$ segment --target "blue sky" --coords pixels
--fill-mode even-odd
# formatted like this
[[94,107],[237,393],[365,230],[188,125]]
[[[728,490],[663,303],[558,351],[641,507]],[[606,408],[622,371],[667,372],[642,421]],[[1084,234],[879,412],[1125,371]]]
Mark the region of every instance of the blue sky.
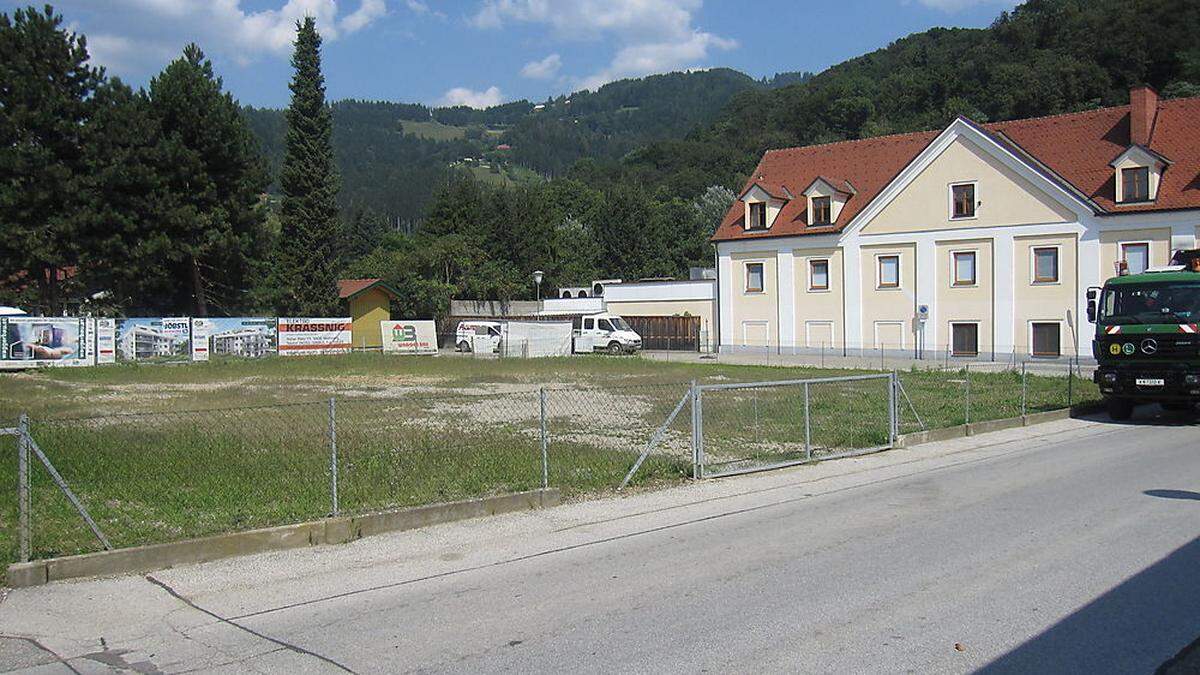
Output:
[[[480,106],[524,98],[539,100],[621,78],[691,68],[728,66],[758,77],[796,70],[819,71],[834,63],[886,45],[896,38],[935,26],[984,27],[1015,0],[762,0],[757,2],[729,0],[60,0],[54,4],[72,28],[87,35],[94,60],[133,85],[144,85],[191,40],[197,42],[212,58],[228,89],[245,104],[279,107],[287,104],[290,45],[295,18],[308,14],[314,15],[325,38],[324,63],[329,97]],[[5,12],[30,3],[0,0]]]

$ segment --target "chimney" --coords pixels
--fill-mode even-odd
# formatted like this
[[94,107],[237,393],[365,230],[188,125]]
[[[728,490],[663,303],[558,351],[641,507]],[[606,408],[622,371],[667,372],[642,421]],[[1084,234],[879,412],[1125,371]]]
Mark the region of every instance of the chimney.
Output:
[[1148,146],[1153,129],[1157,112],[1158,102],[1158,94],[1151,86],[1140,86],[1130,89],[1130,144]]

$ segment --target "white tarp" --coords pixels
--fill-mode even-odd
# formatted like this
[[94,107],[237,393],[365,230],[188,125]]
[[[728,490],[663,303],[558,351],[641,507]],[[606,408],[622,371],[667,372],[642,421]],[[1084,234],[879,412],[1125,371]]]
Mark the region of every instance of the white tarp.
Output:
[[381,321],[382,351],[386,353],[417,354],[434,354],[438,352],[436,329],[434,321],[430,320],[397,321],[393,320]]
[[350,353],[352,345],[351,329],[352,321],[351,317],[323,318],[306,318],[280,317],[278,321],[278,354],[283,355],[309,355]]
[[572,351],[573,326],[571,322],[530,322],[511,321],[505,322],[501,342],[501,356],[527,358],[561,356],[569,356]]

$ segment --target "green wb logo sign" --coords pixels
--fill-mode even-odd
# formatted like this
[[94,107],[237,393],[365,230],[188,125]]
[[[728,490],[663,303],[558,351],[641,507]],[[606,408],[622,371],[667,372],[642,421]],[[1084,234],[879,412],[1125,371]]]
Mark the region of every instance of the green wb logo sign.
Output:
[[415,326],[409,325],[397,325],[393,327],[393,340],[397,342],[413,342],[417,339]]

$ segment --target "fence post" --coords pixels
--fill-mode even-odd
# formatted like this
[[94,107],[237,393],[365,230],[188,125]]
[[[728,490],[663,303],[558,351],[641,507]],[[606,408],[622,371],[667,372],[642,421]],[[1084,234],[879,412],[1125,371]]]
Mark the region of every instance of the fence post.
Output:
[[894,448],[898,434],[898,409],[897,385],[898,375],[894,368],[890,373],[888,390],[889,396],[889,445]]
[[965,367],[965,423],[970,425],[971,393],[970,364],[966,362]]
[[1067,407],[1069,412],[1073,402],[1073,379],[1074,369],[1071,364],[1071,357],[1068,357],[1068,385],[1067,389],[1068,403]]
[[1027,413],[1027,362],[1022,360],[1021,379],[1021,416],[1024,417]]
[[18,452],[18,498],[19,520],[19,553],[21,562],[28,562],[30,558],[30,487],[29,464],[29,446],[28,442],[29,428],[28,414],[22,413],[19,419]]
[[805,453],[806,461],[811,461],[812,457],[810,417],[810,384],[806,381],[803,386],[804,396],[804,422],[805,444]]
[[691,384],[692,437],[691,439],[693,459],[693,479],[699,479],[703,477],[703,461],[701,447],[701,406],[697,381],[693,380]]
[[540,440],[542,460],[542,489],[548,488],[548,439],[547,416],[547,396],[545,388],[541,387],[539,391],[540,433]]
[[338,455],[336,419],[336,397],[330,397],[328,404],[328,429],[330,445],[330,488],[332,515],[336,517],[340,514],[339,502],[338,473],[339,464]]

